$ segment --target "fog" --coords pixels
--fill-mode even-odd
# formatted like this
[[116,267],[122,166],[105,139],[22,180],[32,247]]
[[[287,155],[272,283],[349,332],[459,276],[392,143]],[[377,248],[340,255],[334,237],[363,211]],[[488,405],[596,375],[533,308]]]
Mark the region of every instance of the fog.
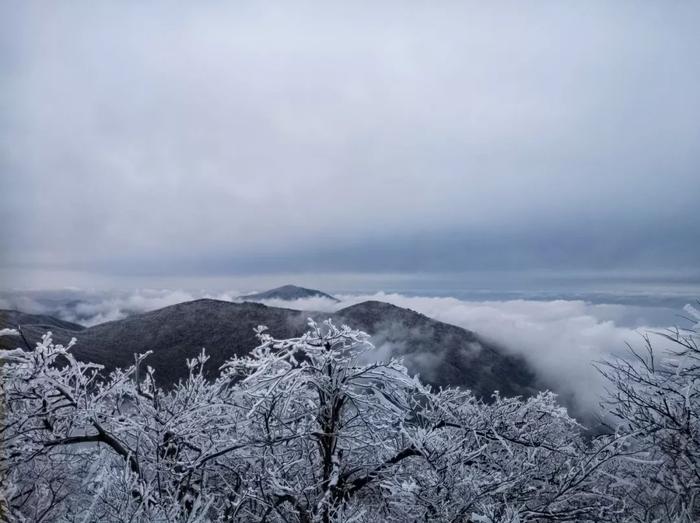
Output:
[[[371,299],[388,302],[398,306],[414,310],[434,319],[459,326],[475,332],[483,339],[495,343],[506,351],[523,356],[543,382],[558,392],[566,403],[588,411],[596,410],[604,390],[604,383],[593,364],[612,358],[629,356],[627,343],[640,348],[643,341],[642,336],[650,333],[657,347],[662,349],[668,346],[663,337],[653,335],[675,325],[690,327],[692,323],[681,317],[683,310],[678,310],[674,323],[661,323],[647,309],[628,305],[594,304],[579,300],[542,300],[470,301],[447,297],[408,296],[394,293],[382,293],[375,294],[338,296],[342,301],[338,305],[327,301],[325,310],[330,311]],[[307,309],[303,300],[286,303],[289,308]],[[320,304],[315,299],[313,303],[318,310]],[[381,347],[384,355],[388,348]]]
[[[332,313],[348,306],[368,300],[378,300],[414,310],[434,319],[459,326],[477,333],[482,339],[497,345],[507,352],[522,355],[543,383],[555,389],[568,404],[587,410],[595,410],[603,391],[603,383],[593,364],[611,357],[628,356],[627,345],[640,346],[643,334],[661,332],[674,325],[689,327],[693,324],[681,316],[693,316],[691,307],[685,310],[623,304],[592,303],[583,300],[561,299],[552,300],[532,299],[476,300],[379,292],[367,294],[335,294],[340,303],[321,298],[262,301],[269,306]],[[29,312],[48,314],[89,326],[193,299],[206,298],[235,301],[241,293],[233,290],[223,292],[143,289],[129,292],[72,291],[0,294],[0,308],[14,308]],[[382,333],[374,337],[377,346],[376,358],[384,358],[398,351],[384,343]],[[431,355],[424,355],[421,361],[411,362],[426,375],[430,374]],[[652,334],[652,338],[660,348],[665,346],[663,338]]]

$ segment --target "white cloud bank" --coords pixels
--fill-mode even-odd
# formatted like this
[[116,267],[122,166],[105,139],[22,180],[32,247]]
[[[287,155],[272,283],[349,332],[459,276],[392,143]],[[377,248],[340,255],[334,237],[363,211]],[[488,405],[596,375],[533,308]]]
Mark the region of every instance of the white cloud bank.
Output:
[[0,298],[0,309],[14,309],[29,313],[53,315],[63,320],[78,323],[89,327],[105,322],[119,320],[131,315],[150,311],[184,302],[205,298],[234,301],[240,293],[233,291],[214,293],[203,291],[195,291],[156,289],[139,289],[128,292],[103,292],[77,291],[9,294]]
[[[484,339],[498,344],[506,351],[522,355],[546,384],[556,390],[566,402],[587,410],[596,409],[605,386],[593,363],[613,356],[625,356],[628,343],[634,346],[641,342],[641,335],[647,332],[662,330],[670,325],[640,325],[632,327],[620,323],[636,323],[628,318],[637,308],[623,305],[591,304],[581,300],[558,300],[544,301],[523,299],[502,301],[466,301],[448,297],[423,297],[381,292],[376,294],[335,296],[342,300],[338,303],[315,299],[273,304],[297,309],[330,312],[368,300],[383,301],[414,310],[434,319],[474,331]],[[665,342],[659,337],[656,341],[659,347]]]
[[[338,295],[339,303],[323,298],[314,298],[289,301],[267,300],[262,302],[269,306],[331,313],[348,306],[368,300],[378,300],[414,310],[434,319],[472,330],[484,339],[498,344],[505,350],[523,356],[545,383],[557,391],[567,403],[594,410],[599,401],[604,384],[592,363],[606,358],[625,354],[626,344],[639,345],[643,332],[662,330],[670,325],[639,323],[648,319],[642,310],[639,321],[629,321],[630,315],[637,314],[635,307],[623,305],[593,304],[580,300],[562,300],[540,301],[523,299],[500,301],[467,301],[449,297],[425,297],[382,292],[374,294],[354,295]],[[28,312],[58,315],[63,319],[89,325],[123,318],[130,314],[143,312],[199,298],[212,298],[235,302],[239,293],[234,291],[217,293],[202,291],[164,290],[139,290],[129,293],[75,293],[73,300],[53,298],[54,304],[40,296],[18,295],[0,298],[0,308],[15,308]],[[664,340],[658,337],[657,343],[660,347]]]
[[581,301],[532,301],[528,300],[472,302],[461,301],[453,298],[438,298],[408,297],[400,295],[385,295],[376,298],[415,310],[435,319],[474,331],[487,340],[495,342],[508,351],[522,355],[542,379],[570,401],[583,408],[596,408],[604,385],[592,362],[603,360],[611,355],[621,355],[624,351],[627,343],[637,343],[640,338],[639,331],[617,325],[614,321],[606,318],[609,306],[591,305]]

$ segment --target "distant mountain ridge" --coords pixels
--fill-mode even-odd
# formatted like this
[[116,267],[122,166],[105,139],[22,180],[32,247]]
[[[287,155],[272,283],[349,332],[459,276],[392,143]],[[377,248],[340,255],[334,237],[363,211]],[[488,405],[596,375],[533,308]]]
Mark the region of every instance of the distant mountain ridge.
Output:
[[57,328],[72,331],[80,331],[86,328],[83,325],[59,319],[52,316],[40,314],[34,314],[26,313],[15,310],[0,310],[0,329],[7,328],[15,328],[19,325],[27,327],[36,327],[48,329],[53,329]]
[[240,300],[255,301],[270,300],[274,299],[290,301],[307,298],[324,298],[338,303],[340,300],[328,294],[318,290],[301,287],[293,285],[285,285],[273,289],[258,293],[239,296]]
[[[298,336],[304,332],[309,316],[319,321],[329,318],[338,324],[345,324],[369,333],[377,349],[377,359],[400,356],[412,373],[420,373],[424,381],[435,386],[460,386],[469,388],[481,397],[488,398],[496,390],[507,396],[529,396],[537,391],[536,378],[522,358],[507,353],[480,338],[473,332],[429,318],[414,311],[378,301],[367,301],[340,310],[333,314],[293,310],[250,302],[237,303],[208,299],[201,299],[175,305],[86,328],[48,317],[37,317],[16,311],[0,311],[0,328],[21,326],[29,344],[35,343],[47,329],[53,330],[55,342],[66,343],[74,336],[79,341],[72,351],[78,359],[103,364],[107,370],[132,365],[134,354],[153,350],[146,363],[156,369],[157,380],[166,387],[186,376],[185,359],[195,357],[204,346],[210,358],[207,373],[213,377],[224,362],[235,355],[245,355],[258,344],[253,329],[259,325],[266,325],[273,337],[284,338]],[[0,338],[0,348],[14,348],[22,343],[17,338]]]

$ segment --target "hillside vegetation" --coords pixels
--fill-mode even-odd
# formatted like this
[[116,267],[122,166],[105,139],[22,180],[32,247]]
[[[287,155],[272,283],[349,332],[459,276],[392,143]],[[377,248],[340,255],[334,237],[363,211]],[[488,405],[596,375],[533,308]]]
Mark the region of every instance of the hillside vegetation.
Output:
[[700,352],[694,334],[669,334],[678,351],[664,355],[634,352],[632,360],[613,362],[602,368],[613,392],[608,408],[616,421],[613,433],[588,440],[551,393],[540,393],[526,399],[495,396],[487,403],[467,390],[455,388],[431,389],[416,378],[396,359],[371,362],[367,357],[374,349],[365,333],[327,321],[322,326],[311,321],[303,336],[281,339],[272,337],[264,327],[257,328],[258,347],[248,356],[235,355],[218,368],[216,378],[206,378],[211,361],[205,350],[186,361],[186,377],[167,390],[158,387],[148,351],[136,357],[133,365],[101,379],[100,366],[77,360],[72,353],[75,344],[56,345],[48,333],[33,350],[16,349],[2,352],[4,423],[1,444],[2,517],[10,521],[141,521],[145,522],[244,521],[276,522],[385,521],[504,522],[547,521],[668,521],[689,523],[700,518],[700,411]]

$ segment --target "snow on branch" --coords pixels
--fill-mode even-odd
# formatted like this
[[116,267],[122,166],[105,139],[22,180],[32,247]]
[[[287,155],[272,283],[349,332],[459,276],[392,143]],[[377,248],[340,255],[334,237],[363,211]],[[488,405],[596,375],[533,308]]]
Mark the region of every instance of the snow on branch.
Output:
[[216,379],[209,379],[204,371],[209,359],[205,351],[184,362],[189,376],[168,390],[158,389],[148,353],[134,355],[134,366],[105,374],[103,367],[75,359],[69,345],[54,344],[50,332],[31,350],[1,351],[4,423],[0,433],[0,512],[5,519],[24,521],[304,521],[450,521],[653,521],[670,514],[676,522],[697,520],[700,483],[698,405],[700,360],[694,334],[666,333],[679,350],[659,361],[649,341],[646,352],[635,352],[632,359],[600,366],[615,393],[609,407],[616,425],[610,434],[592,437],[557,403],[555,394],[544,392],[530,398],[505,398],[496,393],[488,404],[466,391],[450,387],[435,391],[413,378],[399,360],[369,363],[363,354],[374,349],[368,334],[327,321],[319,324],[309,320],[307,332],[297,338],[277,339],[263,326],[256,329],[259,344],[248,355],[227,360]]

